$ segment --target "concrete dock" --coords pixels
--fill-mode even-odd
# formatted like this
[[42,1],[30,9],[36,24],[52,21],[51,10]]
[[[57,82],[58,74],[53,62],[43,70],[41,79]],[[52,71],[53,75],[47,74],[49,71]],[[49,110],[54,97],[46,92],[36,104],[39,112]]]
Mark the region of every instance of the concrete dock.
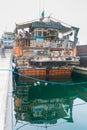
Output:
[[[12,50],[10,51],[6,51],[6,58],[1,58],[1,55],[0,58],[0,130],[12,130],[12,119],[11,112],[8,113],[8,109],[12,109],[11,103],[12,97],[11,99],[12,95],[12,72],[8,70],[13,70],[10,68],[12,68],[11,64],[12,60],[11,61],[12,57]],[[9,106],[8,103],[8,101],[9,102]],[[9,97],[10,94],[10,99]],[[9,98],[9,101],[8,100]]]

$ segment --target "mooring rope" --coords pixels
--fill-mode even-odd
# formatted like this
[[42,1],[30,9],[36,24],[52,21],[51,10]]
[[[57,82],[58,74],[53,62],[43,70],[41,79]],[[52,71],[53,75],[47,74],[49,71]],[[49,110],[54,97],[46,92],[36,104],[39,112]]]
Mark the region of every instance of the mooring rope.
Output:
[[68,81],[64,82],[65,81],[60,82],[56,82],[44,80],[41,80],[41,79],[30,76],[27,76],[19,73],[13,70],[9,69],[0,69],[0,71],[7,71],[12,72],[12,73],[20,76],[25,78],[35,80],[37,83],[38,84],[42,83],[56,85],[71,85],[69,86],[74,85],[80,85],[87,84],[87,81],[81,82],[82,81],[78,82],[66,82]]

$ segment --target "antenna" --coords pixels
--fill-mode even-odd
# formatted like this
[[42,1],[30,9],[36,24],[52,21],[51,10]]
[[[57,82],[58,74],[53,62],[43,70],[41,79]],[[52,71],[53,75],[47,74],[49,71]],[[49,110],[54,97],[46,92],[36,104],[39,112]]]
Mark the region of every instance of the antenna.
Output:
[[41,13],[40,15],[41,11],[41,0],[39,0],[39,19],[40,17]]
[[43,10],[44,12],[45,4],[45,0],[43,0]]

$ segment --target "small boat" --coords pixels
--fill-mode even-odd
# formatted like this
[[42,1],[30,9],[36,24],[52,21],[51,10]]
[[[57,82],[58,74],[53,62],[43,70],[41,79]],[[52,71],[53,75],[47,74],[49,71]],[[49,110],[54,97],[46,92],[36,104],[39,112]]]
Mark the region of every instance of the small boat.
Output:
[[61,76],[71,76],[71,75],[73,68],[72,66],[75,65],[79,65],[79,59],[80,58],[76,57],[76,45],[78,41],[77,35],[78,35],[79,28],[66,24],[55,19],[50,17],[45,17],[37,20],[30,21],[25,23],[17,24],[16,25],[15,31],[16,45],[14,49],[14,63],[15,63],[19,73],[22,75],[27,76],[31,76],[35,77],[40,76],[46,76],[46,77],[58,75]]
[[76,48],[76,55],[80,57],[80,66],[87,67],[87,45],[77,45]]
[[87,75],[87,45],[79,45],[77,46],[76,47],[76,57],[77,55],[80,59],[80,63],[79,66],[73,66],[73,72],[74,72],[81,75]]
[[76,74],[87,75],[87,67],[74,66],[73,67],[73,72],[78,73]]

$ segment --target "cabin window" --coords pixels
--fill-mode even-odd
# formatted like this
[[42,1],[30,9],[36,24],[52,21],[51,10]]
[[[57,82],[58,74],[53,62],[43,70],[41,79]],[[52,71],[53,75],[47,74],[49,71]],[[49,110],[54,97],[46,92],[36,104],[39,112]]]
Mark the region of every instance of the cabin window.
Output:
[[38,36],[41,36],[42,32],[40,31],[38,31]]
[[35,36],[35,33],[33,31],[31,37]]
[[43,32],[43,36],[46,36],[46,32]]
[[36,32],[36,37],[38,34],[36,30]]
[[55,32],[53,30],[52,32],[51,30],[50,35],[55,36]]

